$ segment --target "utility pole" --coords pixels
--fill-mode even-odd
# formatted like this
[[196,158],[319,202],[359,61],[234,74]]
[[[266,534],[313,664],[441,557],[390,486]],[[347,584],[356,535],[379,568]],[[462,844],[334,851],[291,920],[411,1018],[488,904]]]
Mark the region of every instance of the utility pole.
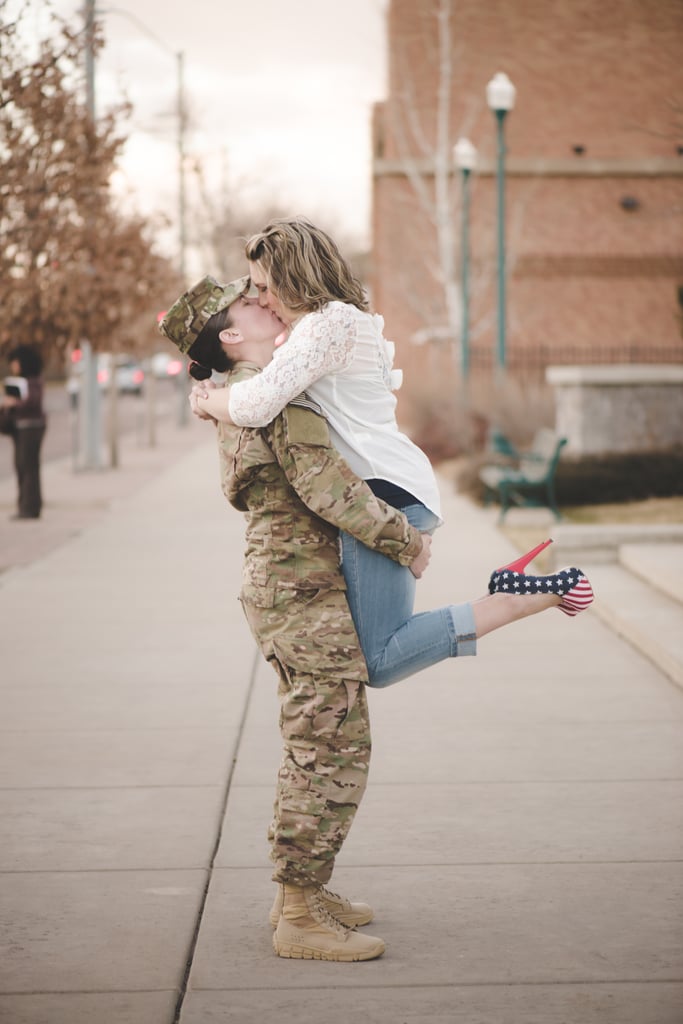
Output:
[[[80,342],[82,367],[78,397],[79,435],[79,456],[76,463],[80,470],[91,470],[101,468],[101,409],[100,394],[97,376],[97,355],[93,351],[90,339],[81,338]],[[95,120],[94,32],[95,24],[95,7],[94,0],[84,0],[86,93],[86,106],[94,132]]]
[[[98,7],[98,12],[120,15],[133,24],[160,48],[176,58],[176,101],[178,180],[177,210],[178,214],[178,266],[183,283],[187,285],[187,222],[185,157],[187,118],[185,102],[184,61],[184,51],[175,51],[135,14],[126,9],[115,6]],[[181,373],[176,376],[174,386],[176,390],[178,425],[183,426],[189,422],[189,405],[187,399],[187,377]]]
[[[186,220],[185,159],[186,114],[184,92],[184,54],[182,50],[176,53],[177,65],[177,107],[178,129],[178,198],[179,230],[179,267],[184,287],[187,279],[186,257],[187,249]],[[186,376],[182,373],[177,375],[178,385],[178,425],[186,426],[189,419],[189,406],[187,398]]]

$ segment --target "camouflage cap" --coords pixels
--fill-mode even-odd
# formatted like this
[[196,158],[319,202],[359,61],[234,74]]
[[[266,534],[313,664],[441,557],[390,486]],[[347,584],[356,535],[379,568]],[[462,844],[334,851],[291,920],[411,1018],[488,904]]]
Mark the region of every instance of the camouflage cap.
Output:
[[187,353],[209,319],[214,315],[230,305],[249,289],[250,277],[243,277],[224,285],[218,283],[212,276],[205,276],[191,288],[177,299],[159,324],[159,330],[177,346],[182,353]]

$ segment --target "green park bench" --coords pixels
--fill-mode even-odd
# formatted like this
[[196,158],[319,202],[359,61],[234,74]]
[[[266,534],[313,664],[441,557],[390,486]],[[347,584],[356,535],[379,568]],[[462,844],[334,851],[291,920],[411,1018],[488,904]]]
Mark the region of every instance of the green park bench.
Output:
[[555,501],[554,480],[561,452],[567,441],[548,428],[542,428],[537,431],[530,450],[519,453],[518,466],[484,465],[479,472],[479,477],[484,485],[484,502],[487,506],[493,498],[501,503],[499,522],[503,521],[511,505],[529,507],[546,507],[552,511],[556,519],[562,518]]

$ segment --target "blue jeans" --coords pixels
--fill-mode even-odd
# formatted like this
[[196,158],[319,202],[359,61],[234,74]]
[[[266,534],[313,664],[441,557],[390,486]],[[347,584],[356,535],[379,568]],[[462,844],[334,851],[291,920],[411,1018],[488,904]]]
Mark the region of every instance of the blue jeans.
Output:
[[[370,549],[346,533],[341,533],[342,567],[347,587],[348,602],[368,668],[370,686],[385,687],[450,657],[476,654],[476,636],[471,604],[451,605],[418,614],[413,613],[416,579],[408,568]],[[422,532],[432,532],[438,524],[438,518],[422,504],[414,504],[402,509],[408,520]]]

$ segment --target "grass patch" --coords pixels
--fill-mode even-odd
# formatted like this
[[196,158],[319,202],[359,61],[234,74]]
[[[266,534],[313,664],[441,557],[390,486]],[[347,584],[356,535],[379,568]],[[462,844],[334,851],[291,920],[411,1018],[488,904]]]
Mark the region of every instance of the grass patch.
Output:
[[644,500],[620,503],[609,503],[592,506],[588,505],[562,509],[563,516],[567,521],[584,524],[600,524],[609,523],[645,525],[650,524],[683,524],[683,495],[667,498],[652,498]]
[[[671,498],[655,498],[639,501],[562,508],[563,523],[574,523],[583,525],[624,524],[642,525],[663,524],[683,524],[683,496]],[[504,523],[500,526],[501,532],[506,536],[520,553],[529,550],[546,538],[553,535],[553,524],[542,526],[515,526]],[[550,550],[549,548],[534,560],[533,567],[537,572],[548,572],[552,570]]]

